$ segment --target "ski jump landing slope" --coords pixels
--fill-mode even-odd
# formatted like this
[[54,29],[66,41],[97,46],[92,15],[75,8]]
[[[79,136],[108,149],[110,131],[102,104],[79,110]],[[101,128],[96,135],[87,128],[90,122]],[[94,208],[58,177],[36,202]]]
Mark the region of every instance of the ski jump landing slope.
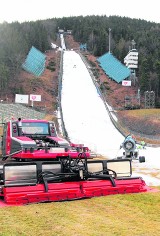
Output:
[[115,158],[119,149],[121,143],[123,142],[124,138],[116,129],[112,123],[109,117],[103,101],[100,96],[99,92],[96,88],[94,84],[86,66],[79,55],[79,54],[74,51],[65,51],[63,59],[63,67],[62,88],[62,92],[61,94],[62,98],[61,102],[63,114],[63,118],[65,123],[65,127],[68,133],[69,137],[72,142],[80,143],[84,143],[85,146],[89,146],[93,152],[104,155],[110,158]]
[[[98,91],[97,90],[94,84],[86,66],[79,55],[73,51],[64,51],[63,66],[62,89],[61,95],[62,97],[61,103],[62,107],[64,123],[70,139],[72,142],[79,143],[83,143],[84,145],[89,147],[92,151],[112,159],[113,158],[117,157],[122,150],[119,150],[120,144],[124,141],[124,137],[118,131],[114,126],[111,121],[107,111]],[[160,147],[158,148],[147,147],[146,150],[141,150],[139,155],[144,155],[146,159],[146,163],[140,163],[136,160],[133,164],[133,166],[136,171],[134,171],[134,175],[142,176],[148,185],[153,186],[160,186]]]

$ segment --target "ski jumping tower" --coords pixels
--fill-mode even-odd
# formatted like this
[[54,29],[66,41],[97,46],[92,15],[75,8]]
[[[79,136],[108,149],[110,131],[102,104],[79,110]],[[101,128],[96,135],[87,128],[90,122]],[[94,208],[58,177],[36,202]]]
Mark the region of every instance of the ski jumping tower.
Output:
[[132,47],[129,51],[127,55],[124,59],[124,62],[126,66],[130,69],[131,73],[131,80],[135,81],[134,82],[135,84],[136,76],[136,70],[138,67],[138,52],[136,48],[135,50],[135,44],[136,44],[134,40],[132,40]]

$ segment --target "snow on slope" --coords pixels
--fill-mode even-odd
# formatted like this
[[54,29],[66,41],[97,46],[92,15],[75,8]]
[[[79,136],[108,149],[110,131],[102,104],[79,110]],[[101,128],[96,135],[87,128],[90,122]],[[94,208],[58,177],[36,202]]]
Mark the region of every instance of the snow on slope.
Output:
[[[113,158],[117,157],[122,150],[119,150],[120,144],[123,142],[124,138],[115,128],[110,119],[108,113],[102,100],[93,82],[87,69],[80,56],[76,52],[72,51],[64,51],[63,67],[62,88],[62,104],[63,116],[65,124],[66,129],[69,135],[71,141],[77,143],[83,143],[87,146],[93,151],[97,153],[105,156],[109,158]],[[140,151],[140,155],[144,155],[146,158],[146,163],[140,163],[136,160],[133,164],[133,168],[136,170],[133,175],[143,175],[144,180],[150,185],[160,185],[160,148],[148,148]],[[155,170],[157,174],[154,178],[152,175],[154,171],[155,176]]]
[[[63,117],[65,122],[65,126],[71,140],[76,142],[83,143],[91,148],[95,152],[108,156],[110,158],[115,158],[120,145],[124,138],[115,128],[111,122],[104,104],[95,86],[85,65],[78,54],[73,51],[65,51],[64,56],[62,86],[62,103]],[[111,133],[114,138],[109,138]]]

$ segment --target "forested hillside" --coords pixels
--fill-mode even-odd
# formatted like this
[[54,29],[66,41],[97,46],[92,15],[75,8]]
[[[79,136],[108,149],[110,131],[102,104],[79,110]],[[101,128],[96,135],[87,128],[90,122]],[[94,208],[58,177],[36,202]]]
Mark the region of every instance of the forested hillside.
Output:
[[33,46],[40,50],[40,51],[44,52],[50,48],[50,42],[51,38],[55,40],[54,22],[50,25],[49,21],[47,22],[38,21],[34,22],[29,22],[21,23],[15,22],[10,24],[6,23],[0,24],[0,86],[1,100],[4,96],[6,94],[13,96],[16,93],[23,93],[23,89],[17,86],[13,86],[13,83],[18,83],[17,78],[22,69],[22,66],[31,47]]
[[16,22],[10,24],[6,23],[0,24],[0,92],[2,97],[5,93],[15,94],[16,90],[15,91],[12,85],[12,91],[10,91],[10,85],[14,81],[16,81],[17,76],[21,70],[21,66],[25,59],[31,46],[34,46],[43,52],[50,49],[50,41],[56,41],[58,29],[72,30],[73,38],[78,42],[87,44],[87,48],[89,52],[96,56],[100,56],[108,51],[109,31],[109,27],[111,30],[111,52],[122,62],[128,51],[132,40],[134,39],[136,43],[136,47],[139,53],[139,68],[137,74],[141,92],[154,90],[156,94],[156,104],[159,108],[160,86],[160,25],[152,22],[147,22],[147,21],[114,16],[109,17],[103,16],[88,16],[84,17],[80,16],[79,17],[55,18],[41,21],[20,23]]

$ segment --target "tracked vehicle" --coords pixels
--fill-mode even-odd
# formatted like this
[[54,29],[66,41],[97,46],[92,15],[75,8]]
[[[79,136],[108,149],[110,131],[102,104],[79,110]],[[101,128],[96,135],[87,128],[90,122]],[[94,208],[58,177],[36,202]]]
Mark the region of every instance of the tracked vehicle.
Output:
[[49,122],[45,120],[21,120],[20,117],[18,121],[12,120],[7,122],[4,126],[4,130],[2,140],[2,153],[3,161],[9,157],[13,159],[24,161],[28,160],[58,160],[67,157],[76,158],[84,152],[86,157],[90,157],[90,153],[88,147],[84,147],[84,145],[74,144],[69,142],[63,138],[59,137],[57,134],[56,128],[54,122]]
[[32,203],[56,201],[71,200],[101,196],[112,194],[118,194],[144,192],[149,190],[142,178],[138,177],[132,177],[132,164],[130,159],[114,160],[97,160],[91,159],[89,148],[82,145],[73,144],[66,140],[58,137],[54,123],[42,120],[22,120],[20,119],[16,121],[13,120],[6,123],[4,127],[4,132],[2,140],[2,159],[0,163],[0,206],[13,205],[19,205]]

